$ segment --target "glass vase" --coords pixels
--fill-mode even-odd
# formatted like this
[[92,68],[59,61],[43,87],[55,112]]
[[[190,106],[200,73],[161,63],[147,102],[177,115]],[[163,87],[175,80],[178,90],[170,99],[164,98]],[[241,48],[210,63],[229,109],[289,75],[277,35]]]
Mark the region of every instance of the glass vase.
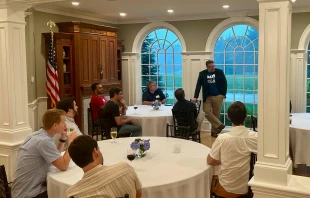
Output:
[[136,155],[137,158],[143,158],[146,154],[146,152],[140,149],[138,149]]

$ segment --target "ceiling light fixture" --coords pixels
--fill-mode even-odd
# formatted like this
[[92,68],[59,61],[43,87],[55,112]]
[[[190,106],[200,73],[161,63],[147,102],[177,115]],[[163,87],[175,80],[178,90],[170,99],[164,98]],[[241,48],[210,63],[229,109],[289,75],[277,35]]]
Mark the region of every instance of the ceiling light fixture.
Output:
[[119,15],[123,17],[126,16],[126,13],[119,13]]
[[225,9],[228,9],[229,7],[229,5],[223,5],[224,10]]
[[171,9],[170,9],[166,11],[169,13],[173,13],[175,11]]
[[72,5],[77,6],[81,3],[78,2],[72,2]]
[[295,0],[290,0],[294,3],[297,1]]

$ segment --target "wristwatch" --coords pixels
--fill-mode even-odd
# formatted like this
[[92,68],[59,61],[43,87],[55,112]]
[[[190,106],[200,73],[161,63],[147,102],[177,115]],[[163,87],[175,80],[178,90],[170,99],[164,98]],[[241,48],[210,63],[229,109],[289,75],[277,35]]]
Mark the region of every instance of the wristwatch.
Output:
[[66,141],[67,143],[67,139],[64,140],[60,139],[59,138],[59,142],[65,143]]

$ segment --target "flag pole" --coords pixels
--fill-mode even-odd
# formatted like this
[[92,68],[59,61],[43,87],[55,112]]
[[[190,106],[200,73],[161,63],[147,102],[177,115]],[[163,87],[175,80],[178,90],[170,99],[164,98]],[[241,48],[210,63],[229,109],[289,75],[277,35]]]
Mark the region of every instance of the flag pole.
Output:
[[51,20],[47,22],[47,26],[48,26],[50,30],[51,36],[49,51],[48,59],[48,63],[47,67],[50,69],[47,69],[47,84],[51,85],[50,86],[46,85],[46,89],[48,94],[50,97],[52,102],[51,107],[52,108],[56,108],[56,103],[58,102],[59,98],[59,92],[58,77],[55,60],[55,51],[53,38],[54,34],[52,30],[52,28],[56,26],[56,24],[52,21]]

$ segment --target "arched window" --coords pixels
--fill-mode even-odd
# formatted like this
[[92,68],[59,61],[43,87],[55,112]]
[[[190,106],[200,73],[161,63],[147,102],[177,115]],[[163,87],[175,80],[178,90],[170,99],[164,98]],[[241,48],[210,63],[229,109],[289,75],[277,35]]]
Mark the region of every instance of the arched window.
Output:
[[257,115],[258,91],[258,30],[257,30],[251,26],[243,24],[235,25],[228,28],[219,36],[214,48],[214,60],[217,68],[222,69],[226,75],[228,86],[226,98],[225,102],[223,103],[220,120],[227,126],[231,126],[231,122],[227,118],[227,110],[230,105],[231,104],[236,101],[240,101],[244,103],[247,109],[248,117],[245,123],[247,127],[251,126],[250,115],[253,114]]
[[175,89],[182,87],[182,45],[179,39],[174,32],[167,29],[156,29],[147,35],[144,40],[142,44],[141,51],[141,71],[142,93],[146,90],[146,85],[148,81],[155,81],[160,89],[161,89],[167,98],[167,104],[174,104],[174,93]]

